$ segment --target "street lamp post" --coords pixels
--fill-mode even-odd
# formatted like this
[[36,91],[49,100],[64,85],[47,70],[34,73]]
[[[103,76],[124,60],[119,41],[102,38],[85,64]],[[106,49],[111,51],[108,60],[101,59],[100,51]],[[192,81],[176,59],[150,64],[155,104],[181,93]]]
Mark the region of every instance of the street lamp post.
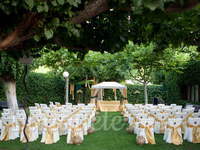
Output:
[[68,101],[68,94],[69,88],[68,90],[69,84],[69,74],[66,70],[64,73],[63,71],[63,76],[65,79],[65,91],[66,89],[65,94],[65,102],[67,105]]

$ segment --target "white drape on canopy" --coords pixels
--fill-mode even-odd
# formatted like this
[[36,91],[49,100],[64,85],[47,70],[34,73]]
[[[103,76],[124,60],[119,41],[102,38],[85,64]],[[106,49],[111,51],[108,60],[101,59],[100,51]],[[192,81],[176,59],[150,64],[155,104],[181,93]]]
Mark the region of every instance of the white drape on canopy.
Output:
[[98,99],[103,100],[103,89],[113,89],[115,96],[115,100],[117,99],[116,94],[116,89],[119,89],[124,97],[126,98],[127,96],[127,88],[126,86],[116,82],[104,82],[94,85],[91,87],[92,91],[91,96],[93,97],[98,95]]

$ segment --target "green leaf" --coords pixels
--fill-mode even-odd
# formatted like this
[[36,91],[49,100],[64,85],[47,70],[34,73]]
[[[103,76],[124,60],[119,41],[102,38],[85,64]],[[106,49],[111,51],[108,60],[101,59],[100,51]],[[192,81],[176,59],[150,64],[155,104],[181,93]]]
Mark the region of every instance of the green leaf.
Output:
[[59,18],[56,17],[52,19],[52,24],[55,26],[59,26],[60,22]]
[[158,8],[163,9],[164,5],[164,2],[160,0],[153,0],[149,1],[145,1],[144,4],[146,7],[153,11]]
[[51,1],[51,3],[53,6],[57,6],[57,4],[56,0],[52,0],[54,1]]
[[65,1],[63,0],[57,0],[58,4],[63,5]]
[[53,36],[53,31],[54,30],[50,29],[45,28],[44,31],[45,36],[47,39],[51,39]]
[[34,5],[34,1],[32,0],[25,0],[25,2],[29,8],[30,9],[32,9]]
[[43,7],[40,5],[37,6],[37,10],[39,13],[43,12]]
[[68,3],[73,6],[78,7],[78,3],[79,4],[82,2],[79,0],[68,0]]
[[47,12],[48,12],[49,8],[47,3],[45,1],[44,6],[44,11]]
[[36,35],[32,38],[34,38],[34,40],[38,42],[39,40],[40,42],[40,36],[38,35]]

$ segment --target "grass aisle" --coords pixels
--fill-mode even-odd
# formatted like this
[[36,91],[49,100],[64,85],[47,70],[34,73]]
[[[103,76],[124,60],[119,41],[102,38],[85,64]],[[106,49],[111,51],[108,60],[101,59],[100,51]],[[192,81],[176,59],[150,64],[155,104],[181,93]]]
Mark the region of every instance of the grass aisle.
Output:
[[[164,135],[156,135],[156,145],[144,145],[142,146],[136,145],[135,139],[135,135],[131,134],[128,134],[125,130],[127,126],[127,124],[123,122],[123,117],[118,113],[101,113],[101,114],[97,116],[97,121],[95,125],[95,127],[97,131],[91,135],[85,136],[84,143],[80,145],[70,145],[66,144],[66,136],[62,136],[60,140],[60,141],[55,144],[49,145],[47,145],[40,143],[40,138],[38,141],[34,142],[28,144],[29,149],[27,150],[145,150],[196,150],[200,150],[200,144],[194,144],[184,141],[184,144],[180,146],[176,146],[171,144],[167,144],[162,140],[163,136]],[[25,144],[20,143],[19,140],[14,140],[16,141],[0,142],[0,150],[22,150],[25,148]]]

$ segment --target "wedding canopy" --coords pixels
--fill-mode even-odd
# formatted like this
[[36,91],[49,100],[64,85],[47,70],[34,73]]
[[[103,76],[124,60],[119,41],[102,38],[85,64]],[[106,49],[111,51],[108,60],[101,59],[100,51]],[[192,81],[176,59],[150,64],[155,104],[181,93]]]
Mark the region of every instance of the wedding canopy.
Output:
[[92,97],[98,96],[98,100],[103,100],[103,89],[113,89],[113,91],[115,95],[115,100],[117,99],[116,92],[117,89],[119,89],[124,97],[126,98],[127,96],[127,88],[126,86],[116,82],[103,82],[92,86],[91,89],[92,87],[92,94],[91,92]]
[[126,89],[126,86],[118,83],[116,82],[103,82],[92,86],[93,89]]

